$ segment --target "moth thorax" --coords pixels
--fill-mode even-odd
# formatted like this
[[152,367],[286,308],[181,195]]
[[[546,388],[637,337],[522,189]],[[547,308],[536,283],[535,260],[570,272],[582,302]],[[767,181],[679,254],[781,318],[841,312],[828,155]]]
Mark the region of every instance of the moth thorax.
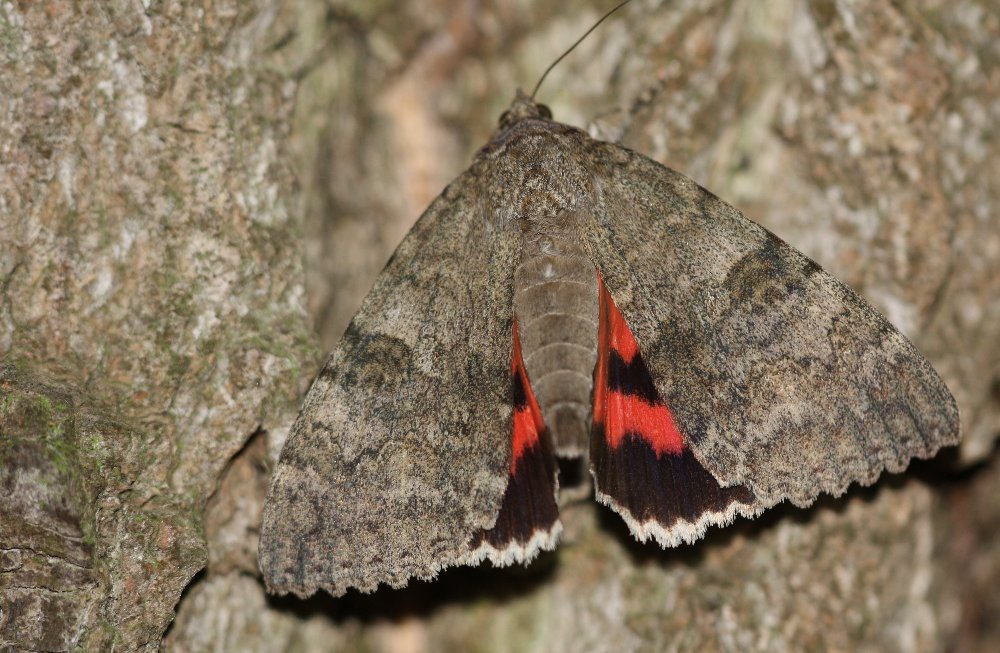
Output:
[[540,233],[536,231],[523,234],[522,260],[515,272],[514,308],[518,324],[523,357],[530,384],[538,401],[545,423],[553,437],[557,453],[563,456],[585,455],[588,449],[594,369],[597,355],[598,311],[599,292],[594,265],[582,250],[571,224],[571,228]]

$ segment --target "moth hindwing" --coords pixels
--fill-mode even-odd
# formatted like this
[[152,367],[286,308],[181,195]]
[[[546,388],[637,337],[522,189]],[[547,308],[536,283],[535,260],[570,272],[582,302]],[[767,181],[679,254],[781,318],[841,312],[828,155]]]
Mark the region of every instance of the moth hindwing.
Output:
[[307,595],[322,587],[334,595],[431,577],[449,565],[524,562],[555,545],[559,532],[555,456],[588,456],[597,498],[622,515],[635,536],[669,546],[698,539],[708,526],[757,513],[783,500],[807,506],[822,492],[841,494],[851,482],[872,483],[883,470],[901,471],[912,457],[928,457],[959,439],[958,413],[952,395],[924,357],[872,307],[810,260],[693,182],[646,157],[549,119],[547,111],[522,94],[503,117],[497,132],[468,168],[429,207],[399,247],[318,376],[283,449],[266,501],[259,557],[269,590]]

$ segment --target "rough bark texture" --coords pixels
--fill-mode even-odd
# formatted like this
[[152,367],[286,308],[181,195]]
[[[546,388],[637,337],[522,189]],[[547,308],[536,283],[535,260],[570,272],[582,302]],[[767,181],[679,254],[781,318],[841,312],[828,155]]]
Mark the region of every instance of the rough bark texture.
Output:
[[287,428],[317,357],[303,304],[299,227],[286,144],[295,84],[269,68],[267,54],[275,44],[273,6],[232,2],[200,7],[165,2],[145,11],[141,3],[26,3],[0,5],[0,289],[0,592],[0,647],[44,651],[157,649],[183,589],[206,561],[206,534],[217,535],[220,524],[205,525],[205,507],[227,462],[255,431]]
[[255,534],[267,471],[320,356],[309,334],[313,315],[324,350],[337,338],[394,246],[433,196],[469,162],[514,94],[592,23],[606,3],[497,3],[466,0],[143,3],[26,2],[0,6],[0,650],[155,650],[183,599],[163,647],[171,651],[406,650],[997,650],[1000,608],[992,591],[1000,582],[1000,474],[993,448],[1000,425],[1000,141],[1000,5],[994,0],[875,2],[776,0],[636,2],[595,32],[547,81],[539,96],[564,123],[588,124],[687,174],[797,246],[872,301],[932,359],[959,400],[967,437],[952,469],[932,464],[806,511],[780,508],[677,551],[634,545],[614,516],[586,501],[564,509],[565,546],[526,570],[456,570],[404,590],[304,601],[267,599],[255,577]]

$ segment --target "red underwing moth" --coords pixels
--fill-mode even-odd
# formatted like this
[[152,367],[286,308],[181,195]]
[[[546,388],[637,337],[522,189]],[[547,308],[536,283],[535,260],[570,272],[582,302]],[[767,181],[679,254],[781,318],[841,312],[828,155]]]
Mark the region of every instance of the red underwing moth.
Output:
[[913,457],[926,458],[960,439],[955,399],[926,359],[875,309],[812,261],[688,178],[620,145],[592,139],[580,129],[554,122],[546,108],[520,93],[472,164],[426,210],[392,257],[315,381],[279,458],[265,505],[259,559],[269,591],[306,596],[321,588],[336,596],[352,587],[372,592],[381,582],[396,587],[454,565],[524,563],[556,545],[560,532],[556,457],[587,457],[597,500],[621,514],[636,538],[669,547],[700,539],[707,527],[758,514],[783,500],[808,507],[820,493],[842,494],[850,483],[872,484],[883,470],[901,472]]

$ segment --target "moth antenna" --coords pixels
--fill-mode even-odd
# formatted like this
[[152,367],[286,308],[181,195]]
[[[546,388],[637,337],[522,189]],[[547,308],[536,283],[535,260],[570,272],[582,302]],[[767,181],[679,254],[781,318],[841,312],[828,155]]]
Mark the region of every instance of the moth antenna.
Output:
[[545,70],[536,84],[530,96],[533,101],[537,92],[549,73],[602,23],[609,17],[632,0],[624,0],[606,13],[598,20],[575,42],[564,52]]

